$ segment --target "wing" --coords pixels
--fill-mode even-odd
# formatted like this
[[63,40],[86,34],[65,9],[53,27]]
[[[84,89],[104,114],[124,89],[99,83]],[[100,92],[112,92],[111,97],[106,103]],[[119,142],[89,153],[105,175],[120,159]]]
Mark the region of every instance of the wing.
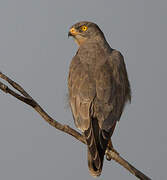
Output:
[[90,77],[90,73],[88,72],[88,68],[82,63],[81,63],[79,58],[76,54],[72,60],[70,67],[68,80],[69,96],[70,105],[72,110],[73,115],[75,124],[77,128],[79,128],[82,132],[88,129],[90,125],[90,116],[91,112],[90,112],[92,104],[92,102],[95,96],[95,86],[93,82]]
[[131,97],[130,86],[127,73],[126,68],[123,57],[119,51],[113,50],[111,54],[105,64],[101,67],[99,72],[99,76],[96,81],[96,88],[97,98],[96,109],[97,116],[101,125],[101,128],[110,134],[111,137],[113,127],[116,121],[118,121],[120,118],[127,100],[130,100]]

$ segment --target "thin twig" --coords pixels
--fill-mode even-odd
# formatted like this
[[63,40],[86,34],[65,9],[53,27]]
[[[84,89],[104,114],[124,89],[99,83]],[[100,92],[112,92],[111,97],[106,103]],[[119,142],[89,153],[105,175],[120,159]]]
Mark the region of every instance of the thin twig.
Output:
[[[8,93],[14,97],[25,103],[33,108],[39,113],[42,118],[52,126],[59,130],[64,132],[74,137],[81,142],[85,144],[86,144],[85,137],[78,132],[67,125],[63,125],[58,122],[48,115],[42,108],[26,91],[17,83],[12,80],[8,77],[2,73],[0,71],[0,78],[1,78],[8,82],[11,86],[22,94],[23,95],[21,95],[14,91],[4,84],[5,83],[0,82],[0,88],[3,92]],[[113,159],[125,168],[131,173],[137,177],[142,180],[152,180],[134,167],[128,162],[121,157],[114,149],[107,149],[106,151],[106,155],[109,159]]]

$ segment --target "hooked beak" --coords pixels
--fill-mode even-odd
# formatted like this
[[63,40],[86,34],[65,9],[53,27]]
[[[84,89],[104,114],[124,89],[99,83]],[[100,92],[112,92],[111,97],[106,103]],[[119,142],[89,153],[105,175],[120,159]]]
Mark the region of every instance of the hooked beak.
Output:
[[68,37],[71,36],[77,36],[75,35],[79,34],[76,30],[75,28],[72,28],[69,30]]
[[73,35],[71,33],[69,30],[68,34],[68,38]]

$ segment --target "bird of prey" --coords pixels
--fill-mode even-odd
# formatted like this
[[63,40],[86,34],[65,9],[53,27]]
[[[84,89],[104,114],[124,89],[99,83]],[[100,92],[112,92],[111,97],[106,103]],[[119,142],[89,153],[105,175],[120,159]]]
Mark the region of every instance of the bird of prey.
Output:
[[73,116],[76,127],[81,130],[86,140],[88,149],[88,165],[91,176],[98,176],[101,174],[106,147],[113,148],[112,144],[110,140],[117,122],[120,118],[126,102],[131,100],[131,91],[125,64],[124,59],[120,52],[110,47],[105,38],[104,34],[96,24],[91,22],[84,21],[74,24],[70,29],[68,35],[73,37],[79,47],[76,54],[73,58],[70,65],[68,80],[69,101]]

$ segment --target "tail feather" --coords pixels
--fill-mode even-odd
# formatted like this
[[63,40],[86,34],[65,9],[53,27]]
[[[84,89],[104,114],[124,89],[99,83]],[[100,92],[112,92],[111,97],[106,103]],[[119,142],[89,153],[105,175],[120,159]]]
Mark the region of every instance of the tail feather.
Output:
[[92,176],[96,177],[101,175],[102,168],[101,166],[98,170],[95,166],[95,164],[93,160],[92,161],[92,157],[90,153],[89,148],[87,154],[88,152],[88,163],[89,171]]
[[105,132],[105,137],[103,131],[100,130],[97,119],[92,119],[91,124],[90,122],[90,127],[84,132],[84,136],[85,135],[88,148],[88,164],[89,170],[92,176],[100,176],[102,170],[104,157],[106,148],[108,143],[109,137]]

